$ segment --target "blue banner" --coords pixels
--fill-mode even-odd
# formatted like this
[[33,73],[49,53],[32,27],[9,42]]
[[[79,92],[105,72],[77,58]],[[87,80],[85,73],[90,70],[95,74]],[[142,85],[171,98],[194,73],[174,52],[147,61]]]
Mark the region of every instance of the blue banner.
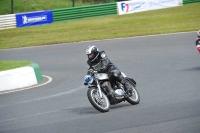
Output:
[[24,13],[16,14],[17,27],[35,26],[36,25],[49,24],[53,22],[52,12],[51,10],[47,10],[47,11],[34,12]]

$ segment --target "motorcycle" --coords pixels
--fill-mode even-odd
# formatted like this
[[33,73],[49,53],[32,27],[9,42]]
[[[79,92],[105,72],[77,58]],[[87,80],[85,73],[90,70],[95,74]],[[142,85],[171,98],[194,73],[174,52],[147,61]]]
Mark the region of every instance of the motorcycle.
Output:
[[196,42],[196,46],[198,51],[200,52],[200,39],[197,39]]
[[[110,106],[113,105],[120,103],[123,101],[126,101],[133,105],[138,104],[140,101],[140,96],[136,88],[136,83],[133,79],[129,78],[122,72],[123,77],[128,81],[131,86],[133,90],[134,91],[129,92],[125,92],[125,87],[120,83],[116,81],[114,81],[114,82],[109,79],[108,74],[104,73],[97,73],[97,71],[91,70],[90,71],[91,75],[93,79],[93,83],[92,84],[88,84],[88,87],[87,96],[90,102],[93,106],[95,108],[99,111],[102,112],[107,112],[110,110]],[[105,87],[103,87],[103,85],[105,82],[109,82],[110,83],[113,90],[113,95],[112,97],[108,97],[108,92],[107,92]]]
[[200,45],[196,45],[197,49],[199,52],[200,54]]

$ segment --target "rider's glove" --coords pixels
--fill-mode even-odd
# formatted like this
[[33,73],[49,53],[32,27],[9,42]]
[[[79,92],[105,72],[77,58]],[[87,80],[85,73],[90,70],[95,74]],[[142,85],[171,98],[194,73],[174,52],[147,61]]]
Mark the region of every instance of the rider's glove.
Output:
[[92,76],[88,75],[86,75],[84,81],[84,85],[87,85],[92,83],[93,81],[93,80]]

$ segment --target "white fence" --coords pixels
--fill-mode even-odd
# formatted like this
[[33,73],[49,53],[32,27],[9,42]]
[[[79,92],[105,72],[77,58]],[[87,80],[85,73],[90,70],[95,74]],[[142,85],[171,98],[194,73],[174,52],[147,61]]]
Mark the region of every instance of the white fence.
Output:
[[0,30],[4,29],[15,28],[16,28],[16,19],[15,14],[11,14],[7,15],[0,15]]

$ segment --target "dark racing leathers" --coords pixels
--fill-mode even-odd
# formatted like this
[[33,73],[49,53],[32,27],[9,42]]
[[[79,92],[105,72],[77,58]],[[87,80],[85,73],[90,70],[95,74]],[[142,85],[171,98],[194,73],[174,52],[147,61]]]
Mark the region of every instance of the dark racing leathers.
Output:
[[[104,51],[102,51],[92,60],[88,60],[87,63],[89,67],[88,70],[87,74],[90,75],[90,74],[89,70],[92,69],[100,73],[107,73],[110,79],[113,80],[117,81],[123,84],[124,85],[126,90],[124,91],[128,91],[132,89],[131,88],[129,84],[123,77],[120,71],[108,58]],[[111,87],[110,83],[106,82],[103,86],[105,88],[109,95],[112,95],[112,91],[113,91]]]

